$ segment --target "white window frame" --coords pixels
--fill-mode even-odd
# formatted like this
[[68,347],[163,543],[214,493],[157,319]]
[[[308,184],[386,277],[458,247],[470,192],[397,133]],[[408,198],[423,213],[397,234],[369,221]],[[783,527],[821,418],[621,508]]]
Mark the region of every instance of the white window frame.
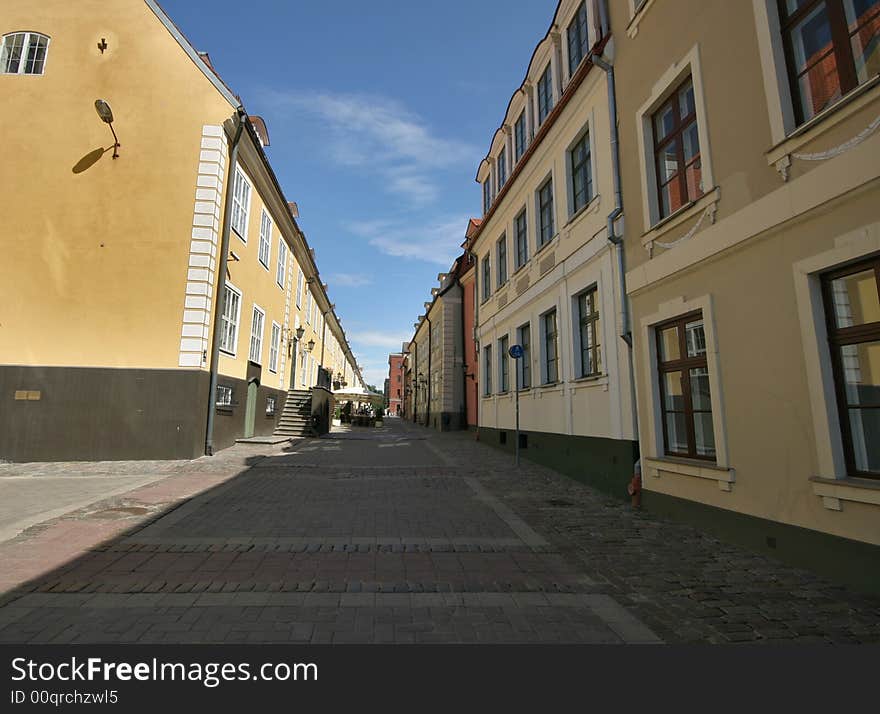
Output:
[[[538,320],[539,324],[540,376],[540,381],[539,386],[551,386],[561,383],[563,380],[561,360],[562,356],[562,352],[560,348],[560,311],[558,305],[554,304],[539,314]],[[548,367],[548,361],[546,332],[546,317],[551,313],[555,313],[555,328],[556,378],[553,382],[549,380]]]
[[501,148],[495,162],[496,166],[496,195],[501,192],[502,189],[509,179],[507,149],[506,142]]
[[[249,361],[261,365],[262,359],[263,334],[265,326],[265,311],[254,302],[252,314],[252,327],[250,336]],[[259,313],[260,318],[259,323],[259,334],[256,334],[255,328],[258,322],[256,318]]]
[[[269,395],[271,396],[267,396],[266,403],[266,416],[275,416],[277,408],[277,401],[275,396]],[[272,407],[270,412],[269,406],[271,402]]]
[[636,121],[640,161],[644,226],[646,231],[690,208],[696,201],[686,204],[668,216],[662,218],[659,204],[654,152],[654,139],[652,123],[653,115],[689,75],[692,79],[698,134],[700,145],[703,194],[697,201],[711,197],[716,187],[712,165],[712,154],[710,141],[699,44],[695,44],[683,58],[669,67],[655,84],[651,95],[637,112]]
[[258,260],[268,272],[271,255],[271,237],[273,224],[272,219],[264,207],[261,212],[260,238],[258,252]]
[[269,363],[268,368],[270,372],[278,374],[278,361],[280,350],[281,326],[273,320],[271,326],[269,352]]
[[233,185],[231,229],[247,245],[248,231],[249,215],[253,190],[252,185],[242,167],[237,163],[233,177]]
[[311,317],[312,319],[312,313],[313,299],[311,289],[306,285],[306,309],[305,311],[306,323],[310,325],[312,324]]
[[[17,71],[13,72],[0,72],[0,74],[31,76],[43,76],[45,73],[51,39],[49,36],[39,32],[31,31],[15,31],[3,35],[0,45],[0,59],[5,65],[5,59],[7,39],[13,37],[20,35],[24,35],[21,57],[19,59]],[[29,48],[32,35],[46,40],[46,45],[45,52],[40,72],[23,72],[24,68],[27,62]]]
[[[215,407],[233,407],[234,388],[228,385],[222,384],[217,384],[215,396]],[[221,394],[223,395],[221,399]]]
[[[659,469],[650,463],[655,460],[662,466],[662,470],[687,475],[717,480],[721,491],[730,491],[734,478],[734,471],[730,466],[725,417],[724,395],[721,382],[717,330],[712,296],[708,294],[688,299],[680,298],[661,304],[657,312],[643,317],[640,322],[643,364],[648,373],[649,388],[644,396],[645,404],[644,417],[640,409],[639,429],[644,461],[642,466],[651,476],[659,477]],[[706,356],[712,406],[713,429],[716,455],[714,463],[677,459],[686,463],[677,467],[665,454],[660,396],[656,331],[655,326],[689,313],[701,311],[706,343]]]
[[[586,209],[597,196],[597,175],[596,156],[593,127],[595,123],[593,114],[568,145],[565,152],[566,198],[566,208],[568,219],[572,219]],[[574,191],[571,158],[572,152],[575,146],[584,136],[588,136],[590,148],[589,167],[591,178],[592,191],[584,205],[576,210],[574,206]]]
[[821,280],[823,274],[851,263],[859,262],[880,251],[880,222],[834,238],[834,248],[796,262],[793,266],[795,290],[813,422],[814,442],[817,454],[819,476],[829,479],[845,480],[850,477],[846,465],[834,375],[831,361]]
[[[497,357],[498,363],[498,386],[499,394],[505,394],[511,391],[510,378],[511,373],[510,366],[510,357],[507,351],[502,349],[502,345],[505,339],[510,347],[510,339],[509,334],[502,334],[496,338],[496,346],[498,353]],[[503,381],[505,360],[506,360],[507,384],[506,389]]]
[[278,248],[278,255],[276,269],[276,284],[283,289],[285,288],[286,277],[287,247],[283,237],[279,235]]
[[491,344],[483,346],[483,359],[484,363],[483,368],[483,382],[484,386],[482,395],[487,397],[493,394],[492,374],[493,370],[492,359],[492,345]]
[[304,275],[302,269],[298,267],[297,289],[296,294],[296,307],[301,309],[302,305],[302,295],[303,289]]
[[[540,252],[544,247],[552,242],[559,232],[559,227],[557,204],[558,204],[555,177],[553,171],[550,171],[538,185],[534,193],[535,206],[536,246],[536,254]],[[541,214],[541,205],[540,192],[549,182],[551,186],[552,220],[552,232],[545,242],[541,242],[542,235]]]
[[234,358],[237,353],[237,346],[240,330],[241,307],[243,301],[242,292],[229,282],[226,282],[225,289],[237,296],[237,303],[234,321],[229,321],[225,314],[226,299],[224,295],[224,307],[219,319],[226,320],[232,324],[233,332],[231,350],[224,346],[222,338],[223,332],[221,328],[220,351]]
[[[515,367],[518,390],[522,390],[531,389],[533,385],[533,374],[534,372],[532,363],[534,346],[532,325],[530,319],[517,327],[515,332],[516,338],[516,344],[522,346],[522,340],[523,328],[528,328],[529,336],[528,351],[524,354],[522,358],[515,360],[516,365]],[[529,385],[524,385],[524,372],[523,368],[528,361]]]

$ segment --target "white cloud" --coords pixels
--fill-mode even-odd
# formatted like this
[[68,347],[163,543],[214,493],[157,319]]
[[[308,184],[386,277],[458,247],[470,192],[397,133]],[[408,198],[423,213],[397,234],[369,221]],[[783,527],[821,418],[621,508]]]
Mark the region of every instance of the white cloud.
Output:
[[376,220],[345,224],[346,229],[356,235],[367,239],[369,243],[387,255],[420,260],[449,268],[454,260],[461,252],[460,246],[463,241],[468,219],[464,216],[443,217],[432,222]]
[[367,276],[359,274],[341,273],[328,274],[328,284],[333,287],[347,287],[354,288],[363,287],[372,284],[372,280]]
[[289,110],[308,115],[319,121],[329,134],[327,149],[330,159],[341,166],[379,174],[389,192],[403,196],[414,204],[421,205],[433,202],[440,192],[430,177],[431,173],[457,166],[472,164],[480,150],[458,140],[436,136],[426,121],[396,100],[376,95],[333,93],[323,91],[297,92],[273,92],[266,93],[264,99],[279,111]]
[[354,332],[349,336],[351,344],[364,348],[375,347],[386,348],[392,351],[399,351],[403,343],[410,339],[409,335],[402,336],[385,332],[373,331]]

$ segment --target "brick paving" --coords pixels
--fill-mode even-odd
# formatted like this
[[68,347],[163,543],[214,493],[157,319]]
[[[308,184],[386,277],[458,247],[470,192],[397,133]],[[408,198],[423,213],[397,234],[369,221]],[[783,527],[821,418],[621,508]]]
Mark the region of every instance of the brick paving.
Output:
[[[319,440],[302,440],[291,445],[234,447],[213,458],[175,464],[168,478],[40,525],[0,545],[0,583],[8,592],[0,600],[0,642],[398,642],[574,642],[605,643],[682,642],[880,642],[880,603],[801,571],[724,544],[693,529],[639,513],[561,475],[527,462],[516,472],[507,456],[475,441],[472,434],[438,434],[392,419],[381,430],[346,430]],[[135,463],[115,466],[136,471]]]

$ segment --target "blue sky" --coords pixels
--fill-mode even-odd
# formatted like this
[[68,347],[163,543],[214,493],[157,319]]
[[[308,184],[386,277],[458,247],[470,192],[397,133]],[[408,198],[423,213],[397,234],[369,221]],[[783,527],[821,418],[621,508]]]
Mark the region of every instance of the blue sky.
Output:
[[474,175],[511,96],[522,80],[534,47],[544,36],[556,6],[555,0],[349,1],[283,0],[161,0],[164,8],[199,51],[208,51],[217,70],[250,111],[265,118],[272,142],[267,152],[288,199],[299,203],[300,224],[316,254],[319,268],[367,381],[381,387],[387,372],[387,355],[409,337],[439,272],[446,271],[459,251],[468,217],[479,215],[481,197]]

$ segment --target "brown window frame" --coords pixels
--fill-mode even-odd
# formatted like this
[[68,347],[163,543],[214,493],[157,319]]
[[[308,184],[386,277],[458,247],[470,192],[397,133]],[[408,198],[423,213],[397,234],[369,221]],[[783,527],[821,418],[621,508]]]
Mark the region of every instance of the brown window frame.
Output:
[[[853,440],[848,413],[850,408],[846,395],[844,371],[840,356],[840,347],[847,345],[860,344],[866,342],[880,341],[880,321],[842,328],[836,326],[834,318],[835,312],[831,285],[834,280],[861,272],[873,268],[878,297],[880,300],[880,255],[876,255],[868,259],[821,275],[828,340],[835,386],[835,390],[846,468],[849,475],[865,478],[880,479],[880,473],[861,471],[857,468],[852,444]],[[860,409],[871,408],[880,409],[880,406],[874,407],[861,406]]]
[[[841,99],[859,86],[851,40],[853,34],[849,29],[843,0],[810,0],[791,14],[786,10],[786,0],[777,0],[777,4],[786,62],[786,67],[797,125],[804,124],[823,110],[819,110],[810,117],[804,117],[803,104],[798,80],[822,59],[815,61],[799,74],[797,74],[791,38],[791,31],[821,4],[825,6],[831,33],[831,48],[821,58],[825,57],[830,53],[834,54]],[[855,32],[866,24],[862,23]]]
[[[656,180],[657,208],[659,221],[665,219],[705,195],[705,191],[697,186],[695,196],[689,195],[687,180],[688,169],[695,164],[700,164],[696,167],[702,172],[702,156],[703,146],[699,145],[699,150],[688,163],[684,154],[684,132],[692,123],[696,123],[699,134],[699,120],[696,104],[696,91],[692,75],[689,75],[674,88],[669,97],[652,112],[650,117],[653,146],[654,173]],[[676,153],[676,159],[678,167],[677,175],[665,182],[661,176],[658,159],[665,147],[678,139],[678,149]],[[663,203],[663,187],[672,183],[677,178],[683,200],[678,208],[672,208],[671,203],[669,212],[664,214]],[[662,140],[658,140],[656,118],[671,106],[675,123],[673,128]],[[681,92],[690,83],[694,92],[694,109],[683,118],[680,113],[679,97]]]
[[[700,309],[653,326],[656,344],[656,363],[658,374],[660,405],[660,413],[662,426],[664,454],[673,457],[693,459],[713,463],[717,463],[717,444],[715,444],[716,455],[703,455],[696,452],[694,413],[712,413],[714,426],[714,410],[694,410],[691,389],[690,369],[703,368],[708,372],[707,352],[697,357],[687,357],[687,344],[686,325],[696,320],[702,321],[705,336],[705,319]],[[668,431],[666,413],[685,413],[688,452],[672,451],[669,446]],[[682,372],[682,395],[684,402],[684,410],[667,410],[666,405],[665,382],[664,375],[670,372]],[[679,351],[679,359],[663,361],[662,332],[674,326],[678,329]]]

